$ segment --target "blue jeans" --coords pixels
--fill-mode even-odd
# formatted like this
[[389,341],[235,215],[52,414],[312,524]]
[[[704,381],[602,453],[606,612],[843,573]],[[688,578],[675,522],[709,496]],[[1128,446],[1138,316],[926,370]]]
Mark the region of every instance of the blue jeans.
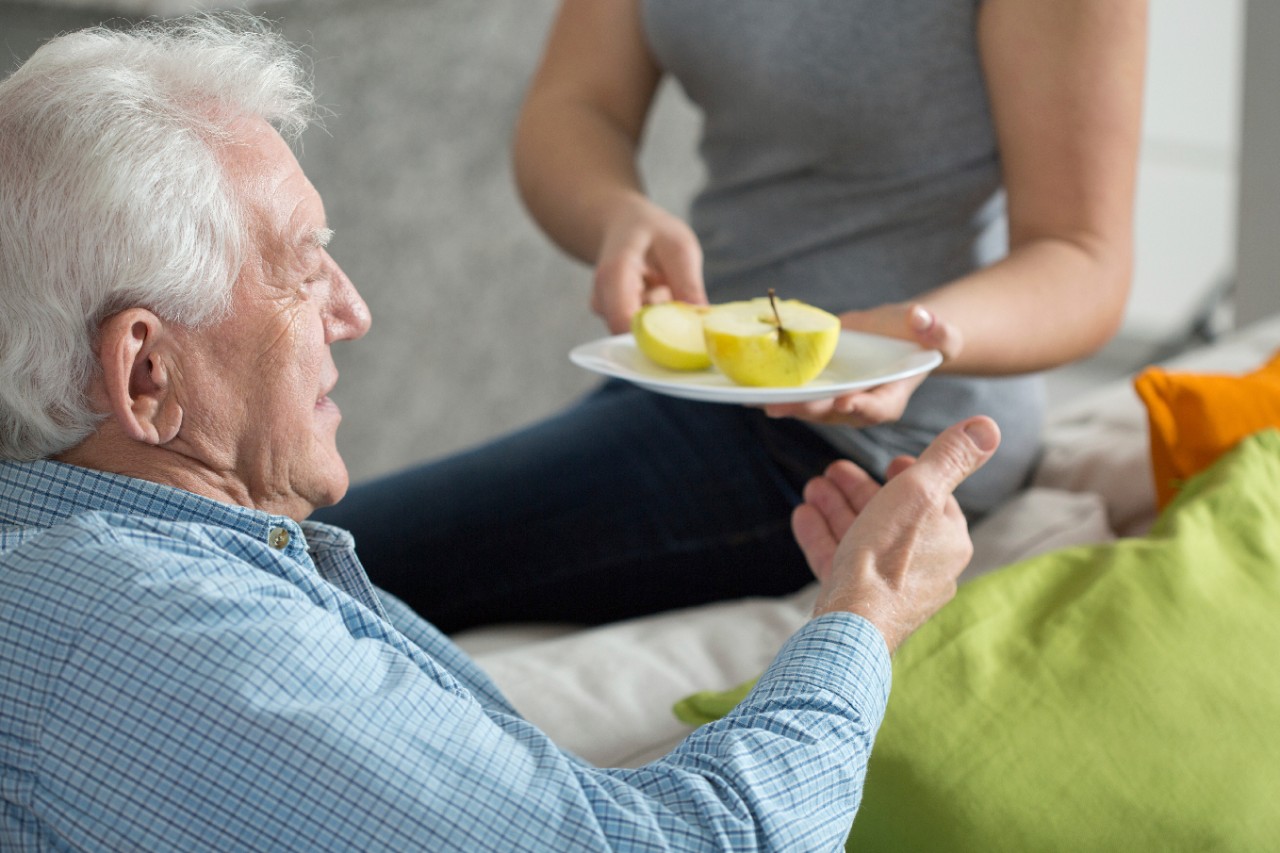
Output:
[[668,609],[751,595],[782,595],[813,579],[790,531],[789,518],[806,482],[838,456],[836,449],[799,421],[771,419],[751,408],[671,399],[613,380],[559,415],[474,450],[356,486],[337,506],[316,512],[315,518],[353,531],[359,553],[374,583],[398,596],[445,632],[501,622],[556,621],[596,624]]

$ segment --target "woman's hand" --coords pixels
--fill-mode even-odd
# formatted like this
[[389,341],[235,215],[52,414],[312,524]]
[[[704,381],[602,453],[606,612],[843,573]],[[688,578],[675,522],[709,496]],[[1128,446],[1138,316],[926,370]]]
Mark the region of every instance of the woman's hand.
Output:
[[703,305],[707,302],[702,275],[702,251],[696,236],[686,223],[641,196],[630,196],[610,213],[595,270],[590,306],[615,334],[629,331],[632,316],[642,305],[673,300]]
[[[900,420],[913,393],[926,378],[925,373],[910,378],[831,398],[809,402],[766,406],[764,411],[772,417],[793,417],[812,422],[864,427]],[[847,312],[841,315],[842,326],[846,329],[911,340],[923,347],[940,351],[945,362],[958,356],[963,346],[963,336],[956,327],[938,318],[918,302],[886,305],[864,311]]]

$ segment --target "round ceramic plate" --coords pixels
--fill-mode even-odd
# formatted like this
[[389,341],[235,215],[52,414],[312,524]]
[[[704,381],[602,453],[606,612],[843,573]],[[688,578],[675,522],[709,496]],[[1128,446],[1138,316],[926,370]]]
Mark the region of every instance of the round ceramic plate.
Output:
[[759,405],[801,402],[826,398],[903,379],[932,370],[942,362],[942,354],[899,339],[842,330],[833,359],[819,376],[804,386],[763,388],[738,385],[714,368],[698,371],[674,371],[656,365],[640,352],[631,333],[607,337],[574,348],[568,356],[574,364],[602,375],[623,379],[655,392],[698,401]]

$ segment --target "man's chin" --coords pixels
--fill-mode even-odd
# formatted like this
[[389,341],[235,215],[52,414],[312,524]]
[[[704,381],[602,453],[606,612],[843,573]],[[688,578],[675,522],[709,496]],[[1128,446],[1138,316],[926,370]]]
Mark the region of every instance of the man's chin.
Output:
[[310,505],[307,515],[315,510],[336,504],[344,497],[349,488],[350,481],[348,472],[340,456],[333,450],[330,457],[331,463],[326,467],[329,476],[317,480],[307,494],[302,495]]

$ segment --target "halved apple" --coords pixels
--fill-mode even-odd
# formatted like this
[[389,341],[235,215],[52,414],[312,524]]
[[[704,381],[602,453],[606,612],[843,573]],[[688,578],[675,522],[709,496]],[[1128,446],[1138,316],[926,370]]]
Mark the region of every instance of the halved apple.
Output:
[[632,331],[640,352],[659,365],[673,370],[690,371],[706,369],[711,365],[703,329],[703,315],[707,307],[676,301],[644,306],[632,316]]
[[711,306],[701,319],[708,354],[715,366],[735,383],[748,386],[789,387],[804,385],[819,375],[834,355],[841,328],[839,318],[824,310],[797,300],[777,300],[771,291],[768,297]]

